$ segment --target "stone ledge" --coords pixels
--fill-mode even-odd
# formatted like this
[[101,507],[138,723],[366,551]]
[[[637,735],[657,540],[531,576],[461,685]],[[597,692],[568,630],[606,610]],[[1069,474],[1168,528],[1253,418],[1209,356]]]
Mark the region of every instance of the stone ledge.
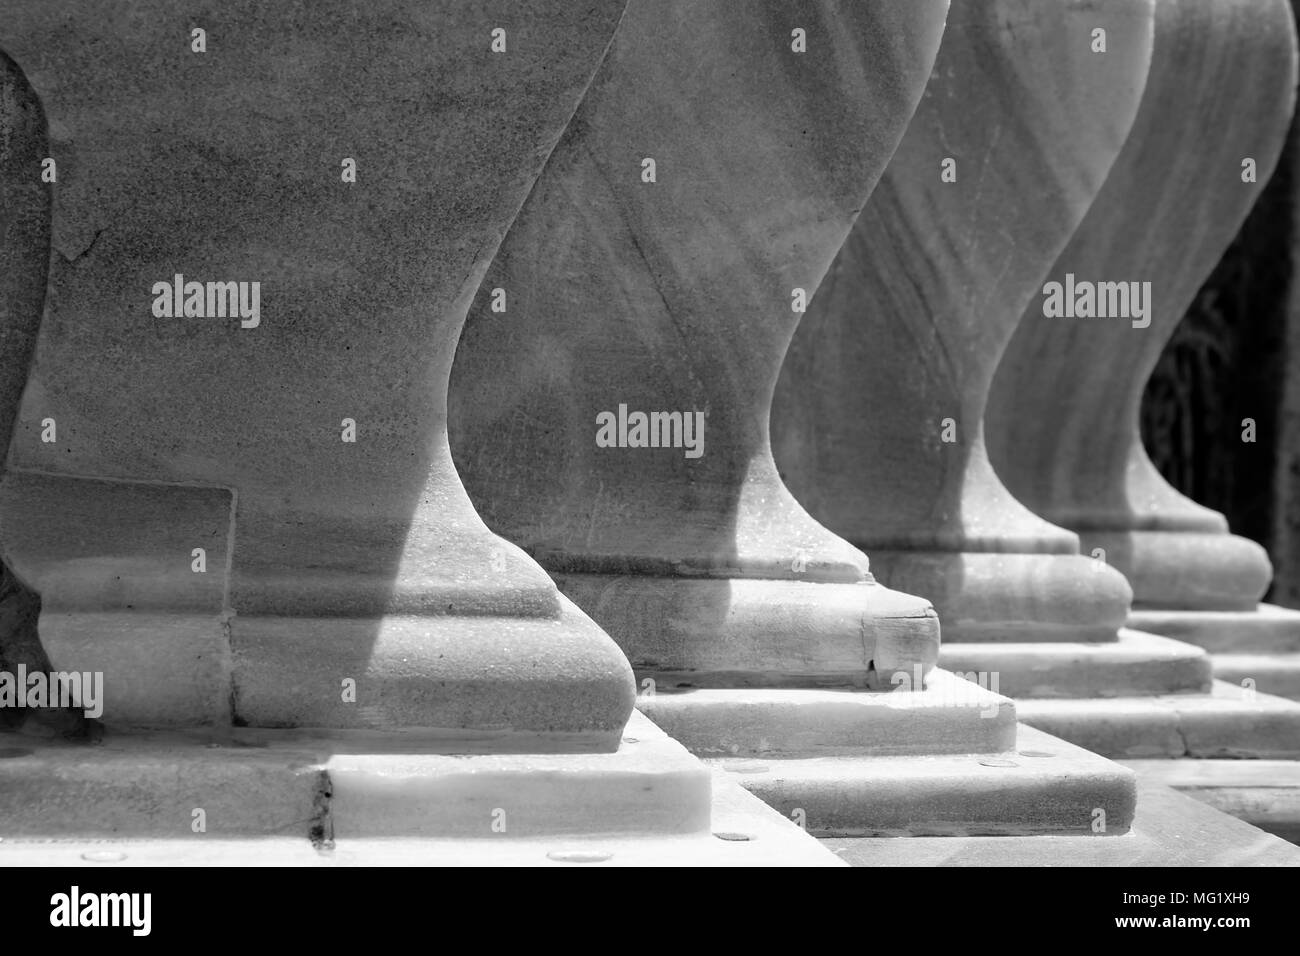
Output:
[[1300,866],[1300,848],[1166,787],[1144,781],[1138,785],[1138,811],[1129,834],[1116,837],[1092,836],[968,837],[920,838],[905,840],[837,838],[824,840],[826,846],[854,866],[1193,866]]
[[1243,681],[1250,680],[1257,691],[1300,702],[1300,652],[1287,654],[1260,654],[1216,653],[1212,657],[1215,678],[1237,686],[1244,686]]
[[1009,700],[937,669],[929,675],[928,688],[922,691],[898,690],[887,692],[761,689],[700,689],[639,696],[637,707],[670,735],[699,756],[755,755],[773,753],[802,756],[851,755],[855,756],[995,752],[1015,746],[1015,705]]
[[358,753],[357,738],[343,738],[336,750],[327,738],[267,731],[235,733],[223,743],[196,735],[114,736],[101,745],[53,745],[12,733],[0,739],[0,799],[0,837],[44,838],[93,837],[190,838],[195,809],[204,810],[205,838],[285,835],[325,841],[333,837],[495,837],[501,820],[511,837],[589,834],[659,835],[709,832],[710,776],[706,768],[640,714],[633,714],[616,753],[447,755],[418,753],[414,735],[407,753],[390,737],[386,753]]
[[1016,707],[1023,722],[1108,757],[1181,757],[1300,758],[1300,704],[1265,694],[1249,694],[1241,687],[1214,680],[1211,693],[1119,698],[1104,700],[1019,700]]
[[1254,611],[1203,611],[1156,609],[1133,609],[1129,615],[1127,626],[1195,644],[1213,653],[1228,652],[1288,653],[1300,651],[1300,611],[1261,602]]
[[1061,833],[1091,834],[1098,807],[1102,810],[1108,834],[1123,834],[1134,816],[1135,776],[1115,763],[1022,725],[1015,748],[1004,753],[898,757],[870,756],[754,759],[710,758],[709,764],[730,771],[743,786],[788,817],[801,811],[808,831],[820,836],[974,836]]
[[1201,647],[1122,627],[1116,641],[1100,643],[1031,642],[944,643],[939,652],[939,665],[950,671],[998,673],[997,692],[1016,698],[1096,698],[1199,691],[1208,693],[1211,681],[1211,659]]
[[1122,763],[1139,774],[1139,780],[1173,788],[1214,808],[1292,842],[1300,841],[1300,762],[1269,760],[1237,761],[1177,759],[1173,760],[1129,760]]
[[240,839],[196,835],[192,838],[121,840],[0,840],[0,866],[309,866],[314,867],[353,866],[845,866],[843,862],[796,826],[718,772],[714,774],[711,829],[698,833],[649,837],[641,836],[525,838],[501,833],[487,839],[339,838],[332,848],[315,848],[307,840],[284,837]]
[[553,574],[559,588],[617,640],[639,678],[651,677],[662,687],[865,687],[871,665],[880,673],[931,669],[936,659],[940,640],[940,623],[929,601],[872,583],[841,583],[774,579],[661,577],[645,575]]

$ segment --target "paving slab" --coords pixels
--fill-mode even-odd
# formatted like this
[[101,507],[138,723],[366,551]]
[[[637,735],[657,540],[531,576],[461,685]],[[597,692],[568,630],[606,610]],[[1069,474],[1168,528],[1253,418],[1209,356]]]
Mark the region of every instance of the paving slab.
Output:
[[602,836],[522,837],[507,833],[455,839],[400,838],[338,838],[332,846],[315,846],[306,839],[289,837],[235,838],[204,835],[166,839],[0,839],[0,866],[169,867],[210,866],[670,866],[843,866],[847,864],[798,827],[717,771],[713,785],[711,828],[697,833],[640,837],[624,834]]
[[505,833],[518,837],[587,834],[659,835],[708,832],[711,775],[704,765],[635,711],[617,753],[452,755],[419,752],[420,737],[385,738],[387,751],[360,752],[360,738],[319,736],[240,730],[222,741],[195,734],[112,736],[99,745],[59,743],[7,733],[0,745],[0,837],[188,837],[198,830],[206,837],[293,836],[325,842],[334,837],[456,838]]
[[1294,843],[1300,842],[1300,762],[1269,760],[1234,761],[1185,759],[1167,760],[1130,760],[1121,762],[1137,773],[1140,780],[1168,786],[1211,806]]
[[1043,866],[1136,866],[1187,867],[1300,866],[1300,848],[1163,785],[1145,782],[1138,785],[1138,813],[1129,832],[1123,835],[1097,834],[1084,836],[926,837],[906,839],[826,838],[825,845],[853,866]]

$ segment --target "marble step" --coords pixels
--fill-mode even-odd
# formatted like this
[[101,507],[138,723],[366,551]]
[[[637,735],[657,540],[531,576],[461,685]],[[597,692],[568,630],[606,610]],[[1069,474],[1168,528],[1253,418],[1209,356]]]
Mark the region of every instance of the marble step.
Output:
[[1133,813],[1133,776],[1114,763],[1016,723],[1013,702],[940,670],[931,673],[927,691],[881,693],[753,689],[701,690],[639,698],[638,707],[688,748],[815,834],[983,834],[1085,832],[1093,825],[1093,810],[1102,810],[1111,830],[1126,830]]
[[1021,725],[1015,746],[1001,753],[918,756],[775,756],[762,760],[731,757],[707,759],[711,765],[731,773],[740,784],[786,816],[800,821],[810,833],[820,836],[994,836],[1067,833],[1087,834],[1102,825],[1110,835],[1127,832],[1134,815],[1135,777],[1117,764],[1050,736]]
[[957,674],[986,673],[989,689],[1016,698],[1102,698],[1197,691],[1209,692],[1211,680],[1211,657],[1199,647],[1153,634],[1121,628],[1116,641],[1102,643],[1012,642],[947,643],[940,646],[939,661],[942,667]]
[[704,765],[635,711],[616,752],[567,754],[421,754],[418,736],[235,730],[223,741],[188,733],[108,737],[98,745],[55,743],[14,734],[0,735],[0,838],[168,838],[181,840],[284,836],[323,843],[342,838],[494,839],[498,837],[657,836],[709,833],[711,775]]
[[1300,701],[1300,611],[1263,603],[1255,611],[1133,610],[1129,618],[1130,624],[1202,647],[1211,653],[1215,678],[1238,685],[1249,679],[1256,691]]
[[1017,712],[1023,722],[1111,758],[1182,757],[1292,759],[1300,757],[1300,704],[1216,680],[1209,693],[1122,697],[1106,699],[1046,699],[1017,701]]
[[1189,867],[1300,866],[1300,847],[1156,782],[1140,781],[1137,792],[1137,813],[1129,833],[1117,839],[1104,834],[1027,836],[918,838],[905,840],[858,838],[833,838],[822,841],[842,859],[854,866],[985,866],[1055,867],[1066,866],[1118,867],[1150,866]]
[[711,806],[712,830],[678,834],[618,834],[554,837],[499,834],[490,839],[478,837],[451,838],[339,836],[331,846],[315,846],[300,836],[238,837],[212,835],[193,839],[124,838],[110,839],[0,839],[0,866],[78,866],[82,867],[141,866],[302,866],[306,867],[387,866],[842,866],[847,865],[819,842],[717,771],[713,773]]
[[1261,760],[1239,761],[1184,759],[1170,760],[1125,760],[1122,764],[1136,772],[1141,783],[1157,784],[1173,788],[1214,808],[1295,843],[1300,842],[1300,762],[1284,760]]
[[877,756],[999,752],[1014,747],[1016,730],[1015,705],[1010,700],[938,669],[930,673],[927,688],[918,692],[900,688],[887,692],[838,690],[757,688],[680,690],[639,696],[636,706],[674,739],[699,756],[748,756],[775,753],[808,756],[866,755]]
[[1255,610],[1237,611],[1208,611],[1133,609],[1128,618],[1129,627],[1192,643],[1214,653],[1285,653],[1300,652],[1300,611],[1261,602]]
[[1215,678],[1240,686],[1247,686],[1244,682],[1251,681],[1257,691],[1300,702],[1300,652],[1284,654],[1217,653],[1212,656]]

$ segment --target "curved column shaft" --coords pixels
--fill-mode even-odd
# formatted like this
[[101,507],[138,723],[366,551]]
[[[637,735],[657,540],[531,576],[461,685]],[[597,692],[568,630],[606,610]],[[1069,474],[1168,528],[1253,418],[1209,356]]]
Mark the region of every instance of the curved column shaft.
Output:
[[[35,490],[26,476],[3,493],[5,550],[46,600],[41,632],[56,666],[107,670],[108,719],[142,722],[230,722],[264,726],[421,727],[467,746],[543,747],[542,734],[580,746],[614,747],[634,701],[631,673],[615,645],[559,594],[542,570],[485,528],[465,494],[446,449],[446,381],[461,323],[491,257],[590,81],[624,9],[622,0],[424,4],[391,0],[281,4],[234,0],[196,15],[144,0],[120,21],[91,4],[12,0],[0,24],[0,45],[30,78],[48,113],[55,161],[52,263],[44,324],[10,459],[16,469],[61,475]],[[236,297],[212,288],[211,283],[240,283]]]
[[1081,291],[1075,292],[1074,317],[1047,317],[1042,294],[1033,299],[999,368],[989,412],[989,447],[994,463],[1012,491],[1044,517],[1078,531],[1086,549],[1100,549],[1133,585],[1135,606],[1210,609],[1254,608],[1272,573],[1263,548],[1228,533],[1226,519],[1180,495],[1163,480],[1144,453],[1138,429],[1142,390],[1160,353],[1203,281],[1229,244],[1274,168],[1292,114],[1296,76],[1295,28],[1287,0],[1204,2],[1157,1],[1156,39],[1151,74],[1138,120],[1100,195],[1047,277],[1068,292],[1069,276],[1076,283],[1150,283],[1144,316],[1078,317]]
[[793,491],[815,517],[870,553],[884,583],[931,597],[943,621],[945,640],[1112,640],[1127,611],[1129,591],[1121,577],[1079,555],[1077,537],[1036,517],[1007,491],[987,462],[982,421],[993,372],[1026,304],[1100,188],[1134,120],[1150,57],[1152,9],[1150,0],[1116,0],[1084,5],[1059,0],[982,0],[955,5],[930,84],[906,135],[794,338],[774,405],[773,432],[778,462]]
[[[502,248],[471,315],[452,376],[452,433],[457,461],[488,524],[539,558],[566,591],[618,640],[637,668],[696,684],[864,683],[870,669],[933,662],[938,628],[927,602],[890,592],[871,581],[865,556],[811,519],[786,490],[772,461],[767,428],[772,391],[790,335],[801,317],[792,304],[814,292],[915,108],[942,30],[947,0],[716,4],[632,2],[604,67]],[[694,424],[693,445],[680,433],[639,433],[632,416],[654,412]],[[507,297],[504,314],[491,309],[497,288]]]

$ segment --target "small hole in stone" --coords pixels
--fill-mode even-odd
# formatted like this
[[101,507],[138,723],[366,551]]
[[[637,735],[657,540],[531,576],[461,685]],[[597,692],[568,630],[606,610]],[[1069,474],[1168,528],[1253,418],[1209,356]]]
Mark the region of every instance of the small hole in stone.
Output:
[[1018,752],[1023,757],[1040,758],[1053,757],[1055,753],[1035,750],[1023,750]]
[[1006,768],[1017,767],[1018,763],[1010,760],[998,758],[988,758],[979,760],[979,764],[987,767],[998,768]]
[[126,854],[118,851],[104,850],[98,850],[94,851],[88,851],[81,854],[81,859],[92,862],[120,862],[126,860]]
[[623,740],[624,743],[634,744],[639,742],[639,739],[634,737],[624,737]]
[[735,832],[715,832],[713,835],[718,839],[731,842],[746,842],[754,840],[756,838],[751,834]]
[[549,859],[562,862],[576,862],[580,863],[601,862],[611,859],[612,853],[604,851],[582,850],[556,850],[546,853]]

